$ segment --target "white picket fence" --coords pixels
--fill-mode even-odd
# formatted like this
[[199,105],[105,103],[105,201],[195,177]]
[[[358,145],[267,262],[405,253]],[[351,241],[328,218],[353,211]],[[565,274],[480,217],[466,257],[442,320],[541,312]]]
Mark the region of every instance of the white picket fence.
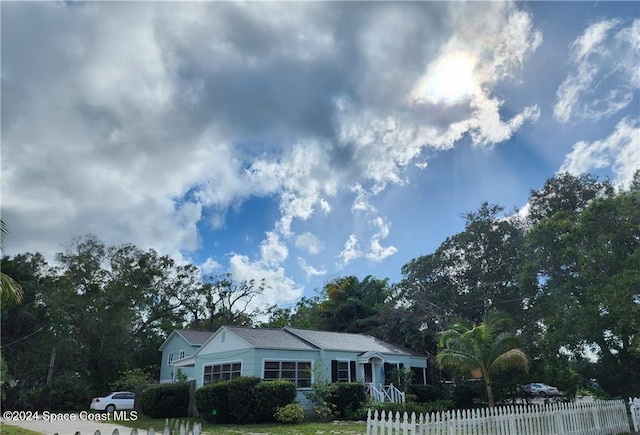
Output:
[[630,410],[633,426],[634,432],[640,432],[640,398],[629,398],[629,404]]
[[[166,420],[164,428],[162,432],[158,432],[158,435],[201,435],[201,423],[193,423],[192,426],[189,422],[179,421],[173,421]],[[155,429],[151,428],[148,431],[140,430],[133,428],[129,435],[156,435]],[[111,435],[120,435],[120,431],[118,429],[114,429]],[[101,430],[96,430],[92,435],[101,435]],[[73,435],[80,435],[82,434],[78,431]],[[58,435],[57,433],[53,435]]]
[[588,435],[630,433],[630,428],[625,403],[621,400],[614,401],[595,401],[587,403],[558,403],[542,405],[510,406],[441,412],[408,416],[407,414],[369,412],[367,422],[367,435],[401,434],[406,435],[527,435],[561,435],[565,434]]

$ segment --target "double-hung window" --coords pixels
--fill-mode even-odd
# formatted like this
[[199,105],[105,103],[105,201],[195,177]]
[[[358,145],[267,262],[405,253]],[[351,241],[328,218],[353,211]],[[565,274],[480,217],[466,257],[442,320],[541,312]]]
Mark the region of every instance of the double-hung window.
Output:
[[298,388],[310,388],[312,379],[311,372],[311,361],[284,361],[268,360],[264,362],[264,372],[263,376],[264,380],[272,380],[281,379],[288,380],[295,383]]
[[204,366],[203,384],[207,384],[219,381],[224,381],[234,379],[241,376],[241,362],[232,362],[234,363],[216,364],[208,365]]

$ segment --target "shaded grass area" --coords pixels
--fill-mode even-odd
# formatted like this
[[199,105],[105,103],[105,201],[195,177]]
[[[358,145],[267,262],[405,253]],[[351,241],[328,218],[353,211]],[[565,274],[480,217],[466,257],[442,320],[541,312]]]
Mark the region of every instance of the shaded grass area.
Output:
[[18,427],[1,423],[0,424],[0,433],[3,435],[40,435],[39,432],[36,432]]
[[[319,435],[345,435],[349,434],[353,435],[366,433],[366,424],[363,422],[328,422],[306,421],[301,423],[288,425],[284,424],[271,423],[244,425],[221,425],[211,424],[204,422],[202,424],[202,432],[211,435],[234,434],[286,434]],[[144,416],[140,416],[134,421],[117,421],[119,425],[138,428],[140,430],[147,430],[153,427],[157,434],[163,430],[165,423],[165,419],[154,419]],[[180,419],[180,421],[199,422],[199,419]]]

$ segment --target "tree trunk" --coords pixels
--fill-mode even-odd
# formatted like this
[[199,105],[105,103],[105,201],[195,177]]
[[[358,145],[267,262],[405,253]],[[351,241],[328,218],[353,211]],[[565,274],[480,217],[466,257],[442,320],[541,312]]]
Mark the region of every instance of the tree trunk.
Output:
[[488,402],[490,408],[494,408],[495,406],[494,398],[493,396],[492,387],[490,383],[487,383],[486,386]]

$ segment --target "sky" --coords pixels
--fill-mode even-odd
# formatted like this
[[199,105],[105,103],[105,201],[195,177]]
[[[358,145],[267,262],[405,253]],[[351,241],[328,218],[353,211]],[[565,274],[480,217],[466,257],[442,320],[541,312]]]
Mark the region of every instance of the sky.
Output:
[[4,255],[38,251],[51,261],[72,237],[93,234],[110,246],[128,243],[198,265],[205,274],[231,273],[237,279],[265,279],[269,288],[255,303],[291,306],[302,296],[313,296],[327,281],[350,275],[400,280],[402,266],[417,256],[430,254],[448,237],[464,230],[464,214],[477,210],[483,201],[504,206],[506,214],[525,208],[530,193],[559,172],[590,173],[624,188],[640,165],[640,2],[187,2],[1,2],[1,214],[11,234],[4,242]]

